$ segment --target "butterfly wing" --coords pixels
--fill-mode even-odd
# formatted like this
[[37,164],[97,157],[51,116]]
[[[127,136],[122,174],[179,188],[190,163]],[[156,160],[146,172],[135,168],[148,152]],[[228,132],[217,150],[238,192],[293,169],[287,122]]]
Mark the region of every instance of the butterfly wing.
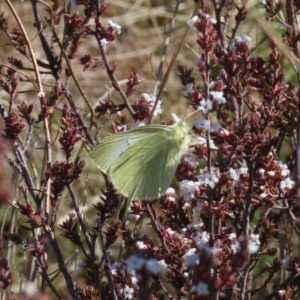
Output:
[[187,124],[182,122],[173,126],[152,125],[134,129],[107,137],[91,152],[90,156],[95,165],[102,171],[110,176],[111,180],[114,185],[124,196],[138,200],[142,200],[158,198],[169,187],[177,167],[183,147],[185,148],[189,140]]
[[109,136],[105,138],[90,152],[89,156],[94,164],[103,172],[108,175],[108,170],[117,158],[123,153],[130,147],[132,146],[142,138],[146,135],[155,131],[156,131],[156,127],[162,128],[163,126],[158,125],[153,127],[153,129],[148,129],[148,127],[142,127],[133,129],[123,132]]

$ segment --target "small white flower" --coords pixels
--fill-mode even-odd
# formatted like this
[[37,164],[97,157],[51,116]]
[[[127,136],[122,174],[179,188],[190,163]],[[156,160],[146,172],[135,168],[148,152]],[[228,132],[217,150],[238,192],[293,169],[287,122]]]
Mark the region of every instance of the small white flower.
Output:
[[124,266],[119,262],[116,262],[112,265],[111,265],[110,269],[112,274],[117,274],[117,270],[123,270]]
[[110,21],[109,19],[108,24],[116,30],[117,34],[120,34],[121,32],[121,26],[115,22],[111,20]]
[[199,182],[197,182],[186,180],[184,180],[180,182],[180,187],[181,193],[185,201],[189,200],[193,198],[196,191],[198,190]]
[[100,42],[101,46],[105,49],[106,47],[109,43],[105,38],[101,39]]
[[243,34],[241,35],[240,35],[236,37],[235,36],[235,40],[231,42],[229,46],[229,50],[234,53],[235,53],[237,48],[236,45],[239,44],[240,44],[244,42],[250,42],[251,40],[251,38],[244,34]]
[[175,189],[171,187],[170,187],[166,190],[165,194],[175,194]]
[[175,202],[175,189],[171,187],[169,187],[164,194],[167,195],[166,200],[167,201]]
[[240,34],[242,35],[237,36],[235,39],[238,44],[245,42],[250,42],[251,40],[251,38],[245,34]]
[[265,171],[262,167],[260,170],[259,168],[259,172],[262,176],[265,172]]
[[229,176],[234,180],[232,181],[238,181],[241,174],[244,174],[248,172],[248,168],[244,167],[240,167],[242,168],[236,169],[230,168],[229,172]]
[[195,287],[197,295],[200,296],[207,296],[209,293],[208,289],[208,285],[207,284],[203,282],[199,282]]
[[282,180],[280,184],[280,187],[283,191],[284,193],[287,189],[288,190],[292,189],[295,183],[294,181],[289,178],[285,178],[287,179]]
[[195,254],[191,255],[185,257],[186,266],[188,267],[196,265],[199,265],[200,263],[200,259],[198,254]]
[[127,284],[124,289],[121,289],[121,293],[124,295],[124,299],[132,299],[134,295],[134,289],[130,287]]
[[273,176],[275,176],[275,172],[273,171],[268,171],[268,175],[272,177]]
[[192,255],[196,252],[197,249],[196,248],[192,248],[190,249],[184,254],[183,258],[185,258]]
[[[200,136],[200,137],[197,138],[197,140],[200,146],[201,145],[205,145],[207,144],[206,139],[206,138]],[[218,147],[215,145],[213,140],[211,138],[210,140],[210,149],[213,150],[218,150]]]
[[143,241],[137,241],[136,244],[137,248],[140,249],[140,250],[145,248],[145,245]]
[[232,168],[230,168],[229,171],[229,175],[234,181],[238,181],[239,179],[239,175],[237,171],[238,170],[236,170]]
[[289,170],[287,165],[282,163],[281,161],[277,161],[278,166],[280,166],[281,170],[281,174],[283,177],[287,177],[290,173],[290,170]]
[[202,222],[197,221],[192,223],[191,223],[187,225],[187,228],[191,229],[192,228],[199,228],[203,226],[205,224]]
[[153,94],[151,94],[143,93],[141,97],[141,98],[150,103],[153,102],[151,103],[155,102],[156,98]]
[[198,108],[197,109],[203,113],[205,115],[209,113],[212,109],[213,108],[212,101],[208,99],[209,100],[202,99],[199,104]]
[[147,270],[152,273],[152,274],[157,275],[162,271],[166,269],[166,267],[162,264],[160,264],[157,260],[153,259],[148,259],[150,260],[147,260],[145,265]]
[[232,240],[236,239],[236,233],[230,233],[232,234],[228,234],[228,238]]
[[42,91],[41,91],[37,93],[37,96],[40,98],[45,97],[45,93]]
[[210,187],[213,188],[215,187],[216,183],[218,183],[219,179],[213,171],[209,172],[211,173],[203,173],[198,176],[198,178],[200,185],[205,185]]
[[198,162],[199,162],[198,158],[195,154],[191,153],[190,154],[184,157],[184,161],[189,164],[189,165],[193,167],[197,167],[198,166]]
[[226,103],[226,99],[223,96],[223,92],[215,91],[211,91],[210,93],[212,96],[214,100],[218,101],[219,105],[220,104]]
[[236,254],[240,249],[240,243],[237,241],[235,241],[230,247],[234,254]]
[[248,167],[241,167],[240,169],[239,167],[239,172],[240,174],[244,174],[248,173]]
[[154,112],[153,115],[154,116],[156,116],[162,114],[161,102],[162,104],[161,100],[159,100],[156,107]]
[[[156,96],[152,94],[148,95],[150,94],[145,93],[143,95],[142,93],[142,98],[148,102],[149,102],[150,106],[151,110],[152,109],[156,100]],[[161,104],[161,100],[159,100],[156,106],[153,116],[156,116],[161,114],[162,112]]]
[[189,83],[187,84],[186,85],[186,89],[182,91],[182,95],[184,96],[188,96],[189,93],[193,91],[194,85],[193,83]]
[[257,234],[250,234],[249,239],[248,245],[249,253],[252,254],[256,253],[259,249],[260,243],[259,239],[259,235]]
[[195,237],[194,238],[195,242],[199,245],[198,246],[203,248],[205,244],[209,242],[210,238],[210,236],[208,232],[207,231],[203,231],[201,232],[197,232]]
[[196,22],[200,21],[199,20],[198,16],[195,16],[191,18],[187,23],[188,26],[193,26]]
[[208,130],[210,127],[210,121],[203,118],[200,118],[194,121],[194,123],[196,128],[199,129],[203,129]]

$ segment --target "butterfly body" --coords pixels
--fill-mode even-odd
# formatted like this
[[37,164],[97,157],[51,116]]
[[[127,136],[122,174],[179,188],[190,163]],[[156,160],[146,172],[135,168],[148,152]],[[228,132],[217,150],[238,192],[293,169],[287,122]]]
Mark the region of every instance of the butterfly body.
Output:
[[157,125],[150,125],[132,129],[127,131],[112,135],[103,139],[94,149],[90,154],[90,158],[101,171],[108,175],[116,188],[125,196],[132,199],[139,200],[155,199],[161,196],[170,185],[173,178],[182,153],[187,150],[190,140],[189,127],[185,120],[171,126]]

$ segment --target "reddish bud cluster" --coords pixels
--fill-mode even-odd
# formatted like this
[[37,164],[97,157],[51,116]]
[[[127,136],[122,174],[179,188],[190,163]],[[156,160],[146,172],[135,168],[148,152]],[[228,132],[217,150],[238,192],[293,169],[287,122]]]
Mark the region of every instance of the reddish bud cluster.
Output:
[[23,120],[18,119],[18,114],[13,111],[8,115],[8,116],[4,118],[5,125],[5,129],[4,130],[6,134],[11,140],[16,141],[20,133],[24,130],[25,126],[25,124],[21,121]]
[[7,23],[7,18],[4,17],[4,12],[1,12],[0,15],[0,30],[5,31],[7,30],[7,25],[8,21]]
[[127,85],[126,96],[131,96],[136,90],[139,85],[143,80],[139,75],[134,73],[135,72],[131,72],[129,77],[128,80]]
[[142,121],[149,118],[151,113],[151,103],[145,99],[141,98],[141,99],[135,101],[132,105],[132,107],[135,112],[134,116],[133,117],[135,121]]
[[99,59],[92,59],[90,55],[88,54],[87,54],[80,58],[80,63],[84,65],[84,67],[83,71],[87,71],[85,70],[92,68],[97,68],[103,66],[103,62],[98,60]]
[[79,33],[84,23],[84,22],[79,13],[80,12],[75,12],[71,15],[65,14],[65,25],[66,33],[69,37],[70,36],[74,34]]
[[117,33],[115,28],[110,25],[104,25],[99,21],[98,20],[96,24],[97,26],[97,36],[99,40],[99,41],[104,40],[108,41],[106,42],[111,42],[115,40]]

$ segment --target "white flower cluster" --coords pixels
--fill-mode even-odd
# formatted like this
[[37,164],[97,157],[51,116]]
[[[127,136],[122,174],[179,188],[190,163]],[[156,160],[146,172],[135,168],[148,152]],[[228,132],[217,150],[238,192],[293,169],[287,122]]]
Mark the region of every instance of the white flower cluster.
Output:
[[235,38],[230,44],[229,46],[229,50],[234,53],[235,53],[237,48],[236,45],[239,44],[246,42],[250,42],[251,40],[251,38],[245,34],[242,34],[236,37]]
[[[200,136],[200,137],[197,138],[198,144],[201,145],[206,145],[207,143],[207,142],[206,138]],[[218,147],[215,145],[213,140],[211,139],[210,138],[210,143],[209,145],[211,150],[218,150]]]
[[[206,115],[212,110],[213,106],[213,101],[209,99],[202,99],[199,104],[198,109],[198,111],[201,111],[203,115]],[[222,104],[226,103],[226,99],[223,96],[223,92],[217,91],[210,91],[211,97],[212,95],[213,100],[217,102],[217,104]]]
[[199,186],[204,185],[213,188],[215,187],[216,183],[218,183],[219,179],[214,171],[211,171],[209,174],[206,170],[202,170],[201,169],[199,177],[198,175],[198,181],[184,180],[180,182],[180,188],[181,194],[183,197],[185,201],[187,201],[193,199],[195,195],[195,192],[199,191]]
[[[115,22],[111,20],[110,21],[109,19],[108,24],[115,29],[117,34],[120,34],[121,32],[121,26]],[[104,38],[100,40],[100,42],[101,46],[105,49],[106,47],[109,43],[109,41],[108,41]]]
[[166,199],[166,201],[175,202],[175,189],[171,187],[167,189],[165,193],[166,197],[165,201]]
[[[116,275],[118,271],[119,273],[120,271],[121,275],[125,276],[125,274],[126,266],[123,264],[119,262],[115,262],[111,267],[111,273],[114,275]],[[134,288],[127,285],[125,285],[124,289],[121,289],[120,291],[124,298],[125,299],[132,299],[134,296]],[[134,274],[135,273],[131,273],[131,281],[133,285],[136,285],[137,283],[137,279]]]
[[121,32],[121,26],[115,22],[111,20],[110,21],[109,19],[108,24],[116,30],[117,34],[120,34]]
[[[280,183],[280,188],[284,193],[293,188],[295,184],[294,180],[287,176],[291,175],[290,174],[290,170],[289,170],[287,165],[278,160],[275,160],[276,166],[275,170],[270,170],[268,171],[262,168],[258,171],[263,177],[263,175],[267,175],[271,177],[277,176],[281,176],[282,178],[281,182]],[[267,197],[267,193],[261,193],[261,198]],[[270,153],[267,155],[272,158],[274,154]]]
[[229,171],[229,175],[234,182],[235,180],[235,182],[239,180],[241,174],[249,173],[248,172],[248,168],[246,167],[242,167],[238,169],[236,169],[230,168]]
[[126,261],[128,273],[134,273],[139,270],[145,267],[145,269],[154,275],[157,275],[162,271],[166,269],[166,265],[164,261],[158,261],[154,259],[149,259],[147,260],[140,256],[136,255],[131,255]]
[[189,153],[188,155],[184,157],[184,161],[190,165],[192,167],[197,167],[198,165],[198,161],[199,161],[198,157],[194,154],[193,153]]
[[201,172],[199,176],[198,175],[199,184],[201,185],[210,186],[208,187],[214,188],[216,184],[217,182],[218,184],[219,179],[214,171],[210,171],[209,173],[202,170],[199,172]]
[[[152,94],[143,93],[142,95],[142,99],[146,100],[150,105],[150,109],[152,109],[156,100],[156,96]],[[161,104],[161,100],[159,100],[157,104],[153,115],[154,117],[161,114],[162,112]]]
[[249,253],[252,254],[256,253],[259,249],[260,245],[259,236],[259,234],[250,234],[249,239],[248,245]]
[[127,285],[125,285],[124,289],[121,289],[120,291],[123,295],[125,300],[126,299],[132,299],[134,295],[134,289],[130,287]]
[[210,130],[210,132],[219,132],[220,128],[221,130],[221,125],[219,123],[211,124],[210,125],[210,121],[205,119],[206,118],[199,118],[194,121],[195,128],[196,127],[198,129]]
[[199,182],[197,182],[189,180],[184,180],[180,182],[180,186],[181,194],[183,197],[185,201],[195,198],[194,197],[195,192],[199,190]]

